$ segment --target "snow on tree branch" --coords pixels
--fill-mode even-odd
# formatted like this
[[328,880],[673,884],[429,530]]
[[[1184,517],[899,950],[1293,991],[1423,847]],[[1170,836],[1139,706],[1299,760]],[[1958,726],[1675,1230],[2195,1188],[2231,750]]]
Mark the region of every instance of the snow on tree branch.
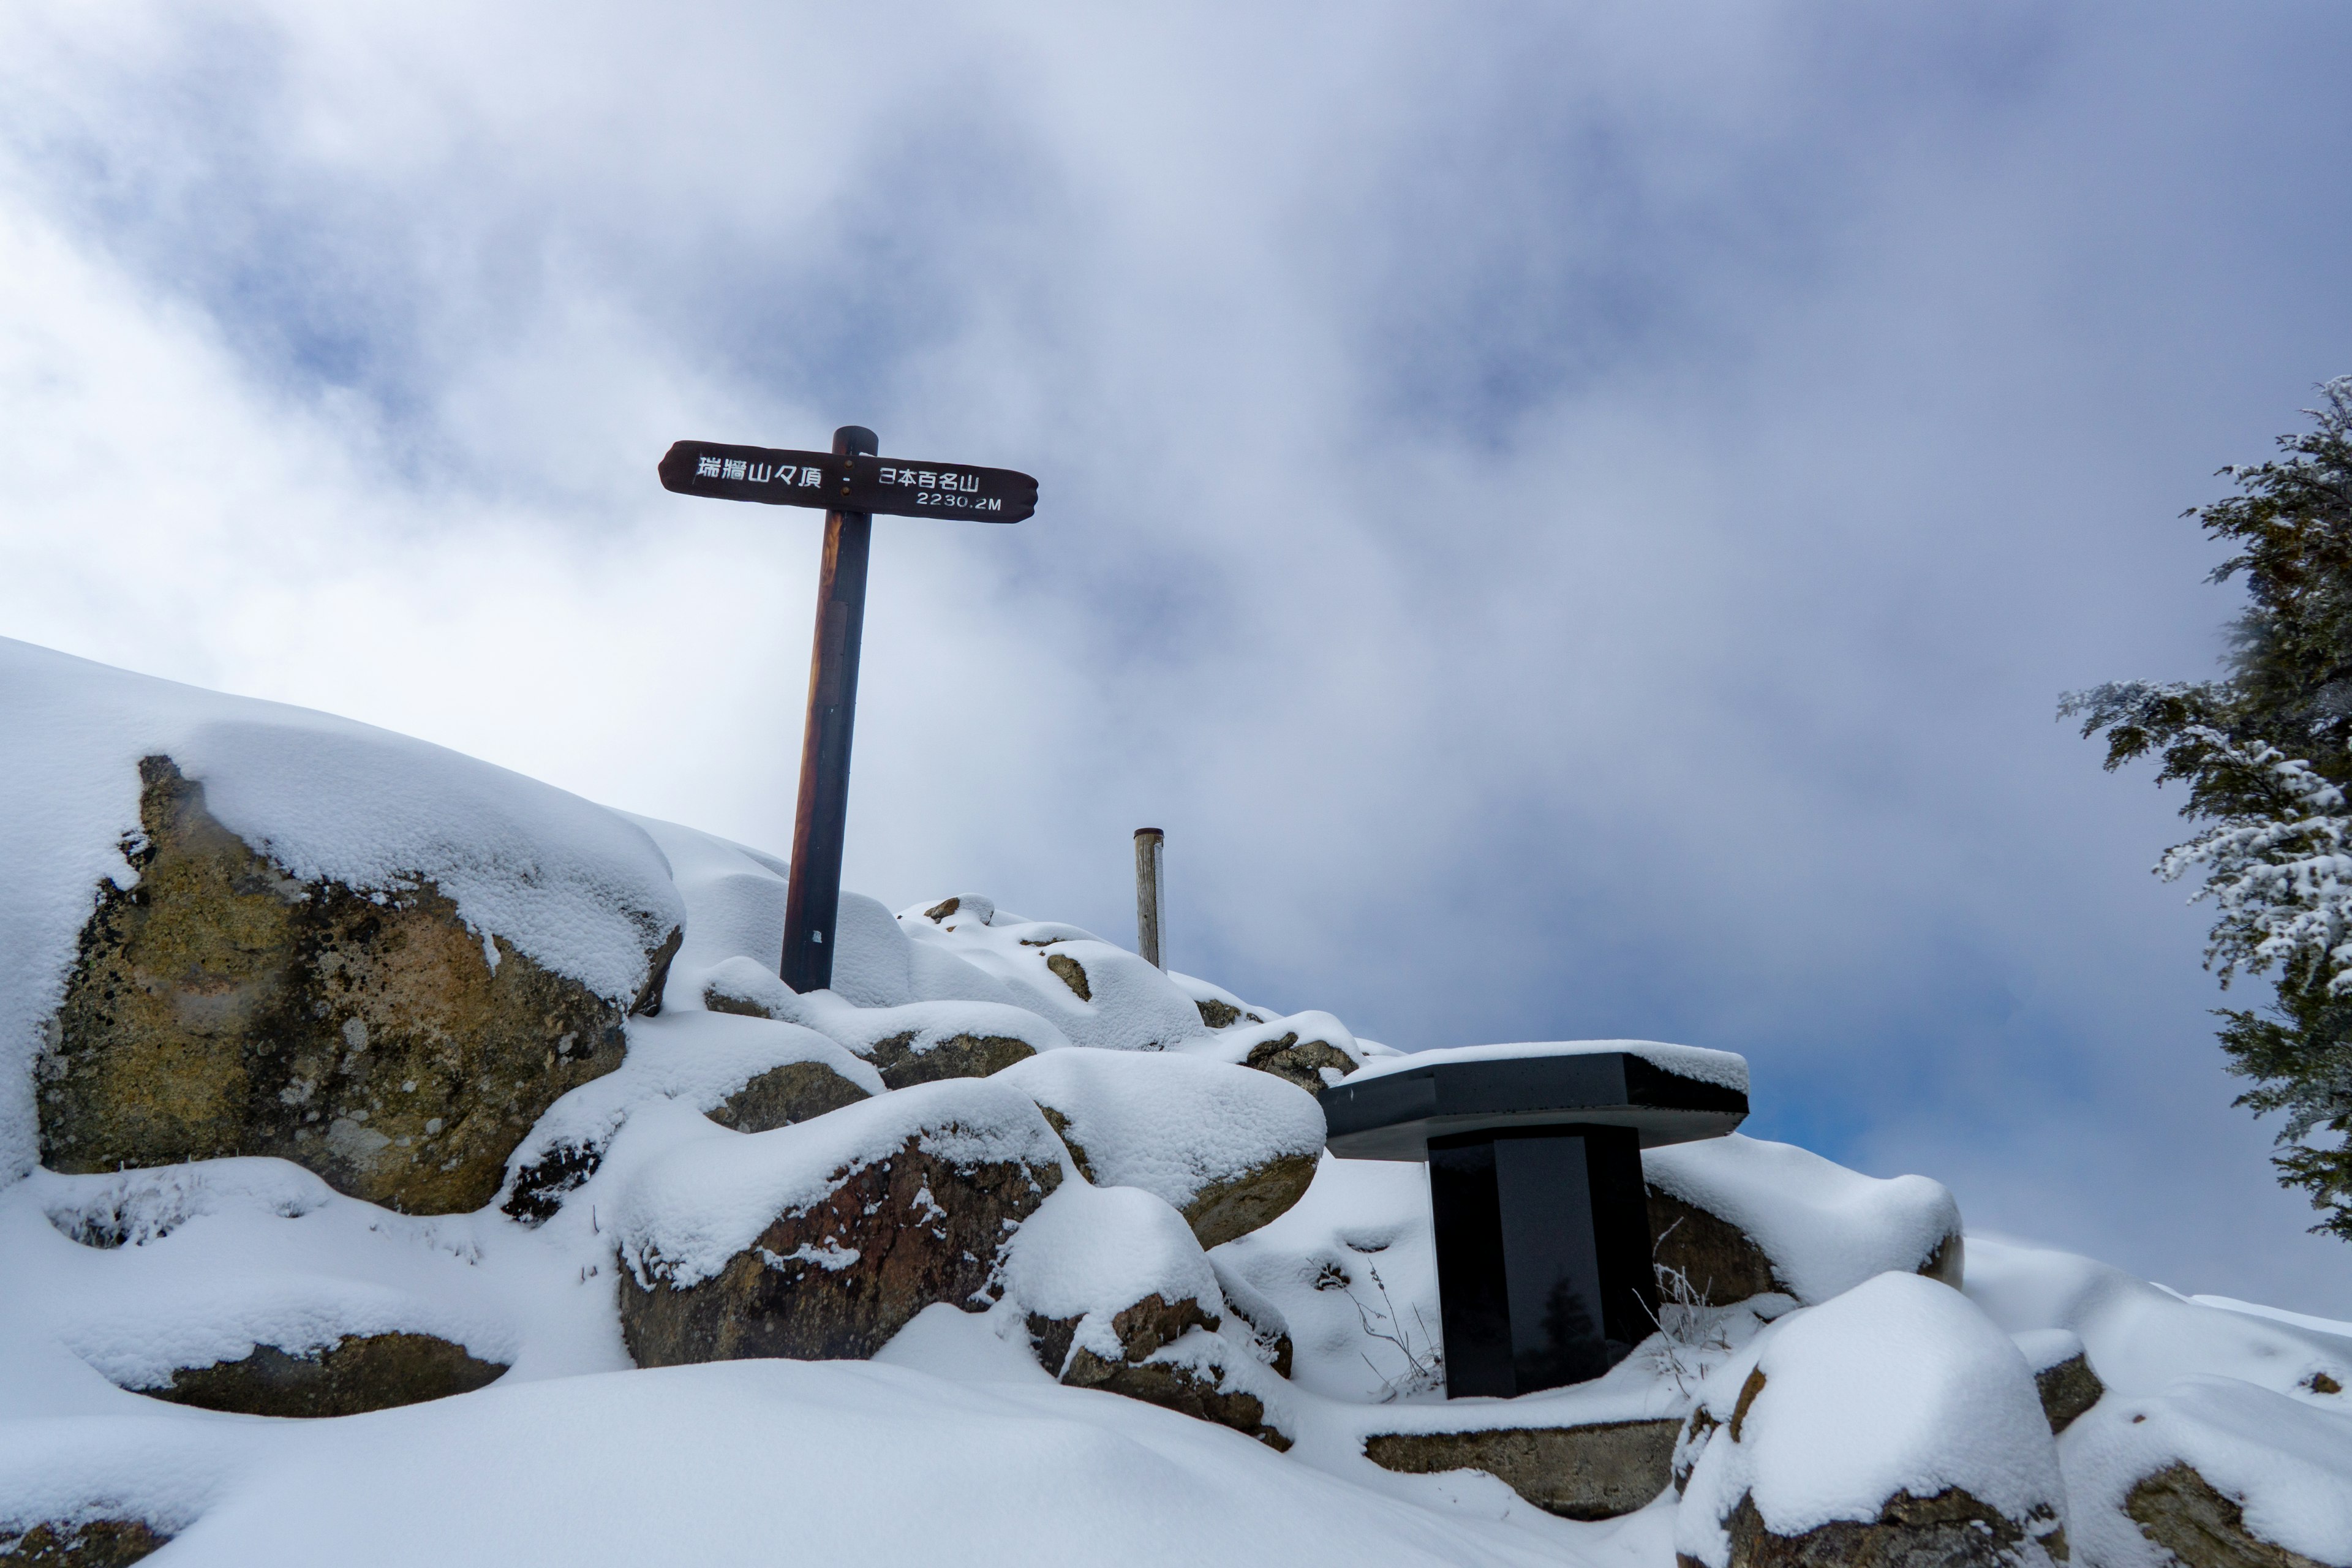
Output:
[[2331,995],[2352,990],[2352,834],[2344,792],[2303,763],[2260,741],[2242,745],[2206,726],[2189,726],[2181,736],[2202,751],[2207,768],[2230,774],[2239,797],[2268,807],[2232,813],[2200,837],[2168,850],[2154,870],[2168,881],[2201,869],[2207,881],[2190,901],[2212,899],[2221,911],[2205,958],[2226,984],[2239,971],[2260,973],[2274,964],[2291,968],[2301,959],[2326,976]]

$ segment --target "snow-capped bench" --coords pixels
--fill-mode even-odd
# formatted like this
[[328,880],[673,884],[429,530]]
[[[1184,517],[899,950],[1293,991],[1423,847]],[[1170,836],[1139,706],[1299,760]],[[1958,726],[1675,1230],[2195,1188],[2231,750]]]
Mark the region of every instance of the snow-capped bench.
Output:
[[1321,1091],[1331,1153],[1343,1157],[1428,1162],[1437,1252],[1447,1395],[1514,1395],[1598,1377],[1655,1329],[1656,1300],[1641,1149],[1718,1136],[1732,1131],[1748,1114],[1746,1059],[1731,1053],[1634,1040],[1483,1046],[1424,1052],[1368,1067]]

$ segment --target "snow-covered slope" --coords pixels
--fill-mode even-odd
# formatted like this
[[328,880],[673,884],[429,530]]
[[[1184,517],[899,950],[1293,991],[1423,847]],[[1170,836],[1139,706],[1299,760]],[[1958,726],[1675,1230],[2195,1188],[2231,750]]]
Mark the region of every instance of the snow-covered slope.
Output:
[[[1444,1399],[1437,1274],[1424,1172],[1412,1164],[1323,1159],[1295,1207],[1204,1254],[1177,1209],[1273,1152],[1306,1168],[1318,1138],[1311,1097],[1238,1064],[1290,1042],[1326,1047],[1307,1074],[1379,1070],[1395,1056],[1321,1011],[1283,1015],[1069,927],[1013,915],[971,894],[889,910],[845,896],[835,992],[798,997],[773,980],[786,868],[772,857],[676,825],[629,818],[447,752],[325,716],[205,694],[2,642],[0,650],[0,1552],[26,1526],[131,1518],[171,1538],[157,1563],[813,1562],[896,1563],[1580,1563],[1671,1568],[1676,1550],[1728,1562],[1740,1500],[1775,1529],[1858,1520],[1893,1489],[1971,1487],[2042,1531],[2055,1520],[2092,1568],[2161,1568],[2164,1554],[2129,1513],[2132,1489],[2180,1464],[2222,1490],[2265,1542],[2352,1568],[2352,1327],[2177,1296],[2087,1259],[1971,1236],[1964,1294],[1907,1270],[1958,1222],[1948,1193],[1923,1176],[1875,1182],[1797,1149],[1743,1139],[1652,1152],[1653,1186],[1744,1232],[1795,1292],[1665,1309],[1664,1330],[1595,1382],[1510,1401]],[[473,925],[616,1000],[641,985],[649,931],[684,924],[659,1015],[628,1018],[626,1060],[557,1100],[516,1145],[499,1201],[473,1213],[411,1216],[357,1200],[288,1160],[236,1157],[80,1175],[35,1169],[33,1064],[100,879],[129,879],[142,757],[162,752],[204,784],[218,819],[289,871],[362,882],[431,878]],[[621,1271],[656,1258],[673,1279],[701,1279],[753,1245],[769,1216],[919,1127],[935,1146],[1064,1173],[1004,1251],[1001,1297],[926,1306],[869,1362],[744,1361],[636,1370],[621,1332]],[[313,1420],[221,1414],[135,1393],[267,1345],[298,1357],[363,1335],[430,1335],[505,1372],[485,1388],[399,1408]],[[1145,1292],[1195,1303],[1255,1359],[1236,1372],[1290,1447],[1098,1389],[1065,1386],[1039,1362],[1033,1318],[1075,1321],[1074,1344],[1108,1362],[1123,1351],[1114,1310]],[[1601,1430],[1675,1434],[1691,1489],[1597,1523],[1555,1517],[1487,1469],[1375,1463],[1367,1446]],[[705,1115],[780,1072],[833,1085],[839,1107],[771,1131],[735,1131]],[[891,1089],[878,1066],[977,1037],[1027,1059],[1009,1071]],[[2079,1351],[2108,1391],[2051,1444],[2032,1404],[2033,1377]],[[1647,1043],[1641,1047],[1745,1084],[1739,1058]],[[1065,1152],[1088,1148],[1092,1184]]]

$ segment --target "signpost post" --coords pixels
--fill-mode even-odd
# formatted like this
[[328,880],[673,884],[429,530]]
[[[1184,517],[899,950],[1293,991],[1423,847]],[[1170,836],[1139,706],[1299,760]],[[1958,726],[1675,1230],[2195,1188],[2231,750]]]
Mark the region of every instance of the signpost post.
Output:
[[825,509],[826,515],[780,973],[789,986],[803,993],[830,986],[872,517],[877,513],[1015,523],[1034,513],[1037,482],[1024,473],[967,465],[879,458],[875,433],[855,425],[835,431],[831,453],[689,441],[676,442],[658,465],[660,482],[673,492],[717,499]]

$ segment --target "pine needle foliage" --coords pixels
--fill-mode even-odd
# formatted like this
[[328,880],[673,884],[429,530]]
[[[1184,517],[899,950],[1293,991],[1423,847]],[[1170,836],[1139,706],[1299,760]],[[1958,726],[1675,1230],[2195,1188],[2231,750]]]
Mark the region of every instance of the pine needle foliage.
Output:
[[2197,837],[2168,851],[2154,869],[2166,879],[2201,875],[2197,900],[2216,905],[2205,963],[2227,984],[2239,974],[2271,976],[2276,996],[2261,1010],[2217,1009],[2230,1069],[2253,1084],[2233,1102],[2260,1114],[2284,1112],[2274,1161],[2282,1185],[2303,1188],[2323,1218],[2314,1228],[2352,1241],[2352,812],[2346,800],[2352,784],[2352,376],[2325,384],[2310,430],[2279,437],[2280,456],[2261,465],[2223,468],[2239,493],[2186,513],[2234,552],[2210,574],[2215,583],[2242,580],[2250,603],[2232,626],[2224,679],[2195,683],[2116,682],[2066,695],[2059,711],[2106,741],[2108,771],[2146,756],[2158,761],[2158,782],[2188,784],[2182,816],[2205,826]]

